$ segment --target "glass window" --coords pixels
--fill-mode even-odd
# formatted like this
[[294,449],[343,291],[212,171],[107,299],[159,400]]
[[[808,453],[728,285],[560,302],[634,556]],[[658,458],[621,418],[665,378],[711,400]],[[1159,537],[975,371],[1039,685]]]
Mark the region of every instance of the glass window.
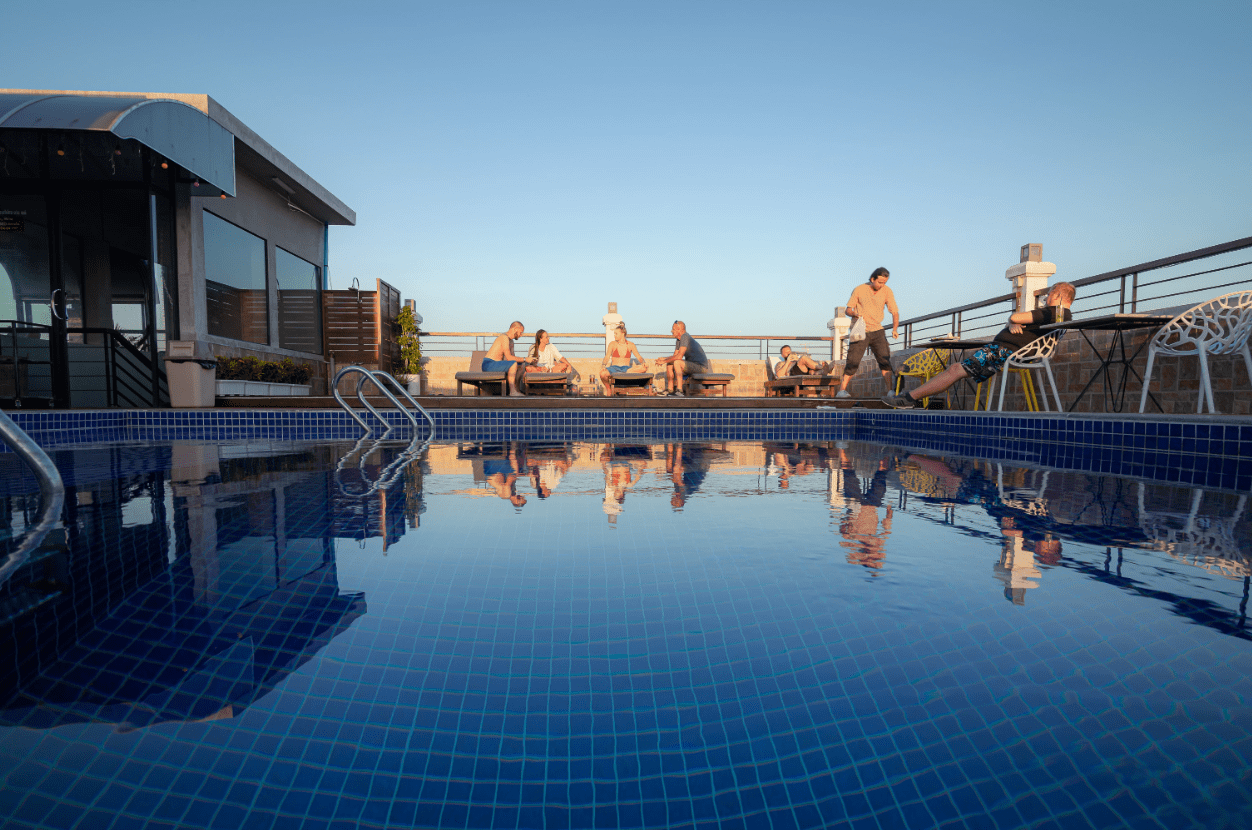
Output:
[[51,325],[51,317],[49,309],[50,285],[49,240],[44,202],[42,197],[6,196],[0,199],[0,319]]
[[204,210],[203,215],[208,334],[268,345],[268,309],[265,240]]
[[322,317],[320,268],[280,248],[276,248],[276,275],[279,309],[278,317],[280,341],[281,348],[321,355],[322,351]]

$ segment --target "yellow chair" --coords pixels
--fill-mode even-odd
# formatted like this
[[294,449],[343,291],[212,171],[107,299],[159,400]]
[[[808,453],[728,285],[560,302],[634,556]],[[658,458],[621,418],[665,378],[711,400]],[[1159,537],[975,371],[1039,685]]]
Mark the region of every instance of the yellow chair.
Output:
[[[905,360],[900,371],[897,375],[897,381],[895,391],[897,395],[901,393],[904,377],[920,377],[922,384],[944,370],[950,357],[950,350],[930,348],[911,356]],[[928,407],[929,398],[923,398],[923,406]]]

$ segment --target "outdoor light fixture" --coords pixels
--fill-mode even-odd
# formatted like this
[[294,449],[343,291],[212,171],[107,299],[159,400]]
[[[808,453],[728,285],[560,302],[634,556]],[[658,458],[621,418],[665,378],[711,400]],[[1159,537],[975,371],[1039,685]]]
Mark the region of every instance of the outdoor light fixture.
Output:
[[163,160],[160,164],[161,169],[168,169],[168,162],[164,161]]
[[193,187],[199,188],[200,184],[198,178],[193,181]]

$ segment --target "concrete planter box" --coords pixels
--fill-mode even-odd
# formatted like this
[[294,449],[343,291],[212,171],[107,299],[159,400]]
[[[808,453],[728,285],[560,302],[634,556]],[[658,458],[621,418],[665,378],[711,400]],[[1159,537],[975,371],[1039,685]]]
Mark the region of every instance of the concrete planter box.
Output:
[[312,385],[307,384],[296,384],[274,383],[243,380],[216,380],[216,396],[263,396],[267,397],[290,396],[309,396]]

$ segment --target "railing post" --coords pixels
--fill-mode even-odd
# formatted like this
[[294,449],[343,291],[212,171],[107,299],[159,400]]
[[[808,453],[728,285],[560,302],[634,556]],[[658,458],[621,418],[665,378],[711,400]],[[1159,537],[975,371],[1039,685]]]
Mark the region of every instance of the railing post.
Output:
[[1138,272],[1134,272],[1132,275],[1132,288],[1131,309],[1131,313],[1137,313],[1137,304]]
[[1118,313],[1125,313],[1126,278],[1125,274],[1120,278],[1119,299],[1119,304]]

